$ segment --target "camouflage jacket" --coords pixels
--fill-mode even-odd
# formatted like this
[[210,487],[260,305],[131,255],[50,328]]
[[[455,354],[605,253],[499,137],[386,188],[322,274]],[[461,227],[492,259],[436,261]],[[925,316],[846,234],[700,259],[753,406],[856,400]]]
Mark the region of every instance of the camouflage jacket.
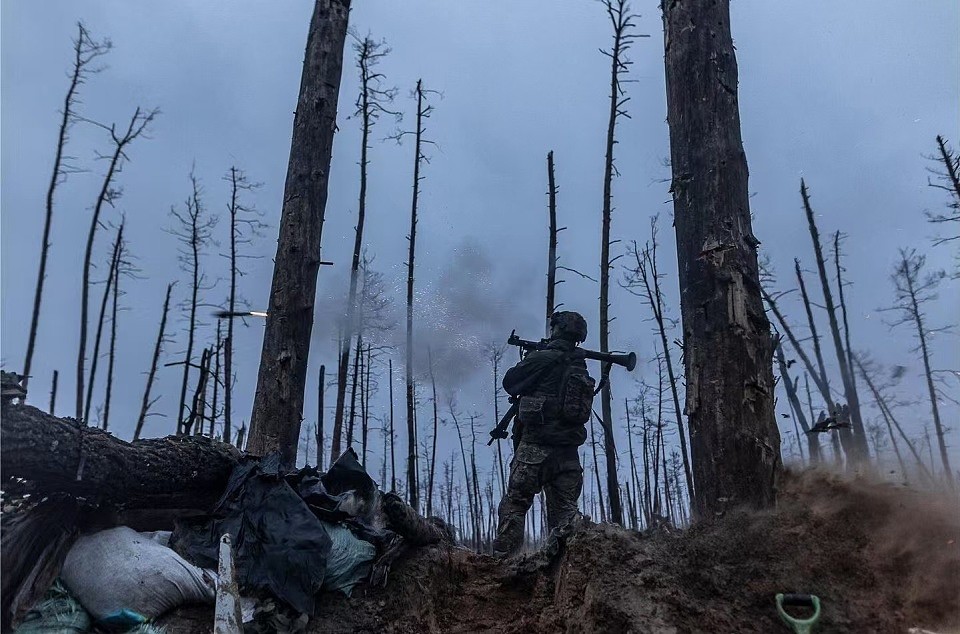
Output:
[[[505,373],[502,383],[505,390],[512,396],[521,398],[520,430],[516,424],[514,430],[515,440],[518,435],[526,442],[552,446],[580,446],[585,442],[587,434],[584,425],[572,425],[561,422],[559,415],[559,393],[564,372],[570,363],[586,368],[583,358],[570,359],[570,353],[577,349],[574,343],[564,340],[554,340],[549,343],[547,349],[528,353],[524,359]],[[543,399],[542,416],[524,417],[525,404],[523,398]]]

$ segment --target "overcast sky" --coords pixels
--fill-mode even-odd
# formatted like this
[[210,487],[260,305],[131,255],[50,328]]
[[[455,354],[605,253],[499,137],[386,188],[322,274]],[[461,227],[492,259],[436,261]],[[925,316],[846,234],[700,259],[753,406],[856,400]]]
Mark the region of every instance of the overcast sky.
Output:
[[[120,356],[111,427],[121,437],[132,436],[166,283],[178,279],[177,300],[182,300],[188,285],[177,264],[169,210],[188,196],[191,164],[202,181],[208,211],[224,216],[228,190],[221,177],[234,164],[264,185],[253,199],[270,227],[251,247],[240,289],[253,308],[263,308],[268,294],[292,121],[311,6],[310,1],[180,0],[146,4],[116,0],[8,0],[2,3],[2,356],[5,369],[22,368],[43,225],[43,205],[77,21],[115,44],[106,69],[82,87],[81,115],[102,122],[125,121],[137,105],[162,109],[147,138],[134,141],[119,181],[125,195],[103,218],[113,224],[123,215],[142,279],[122,279],[124,311],[118,320]],[[556,151],[562,264],[596,277],[599,259],[602,176],[609,79],[608,60],[597,51],[612,39],[603,6],[590,0],[355,1],[350,28],[386,40],[393,50],[380,66],[389,84],[400,88],[395,107],[407,114],[400,128],[413,126],[415,105],[408,95],[418,78],[440,93],[426,135],[437,143],[424,170],[417,261],[420,358],[431,334],[442,394],[455,394],[463,411],[481,413],[481,435],[492,425],[490,372],[477,346],[505,338],[514,327],[526,338],[541,337],[546,257],[546,152]],[[794,256],[810,269],[814,262],[798,193],[800,178],[806,177],[823,235],[845,231],[853,342],[883,363],[907,366],[897,396],[920,401],[901,412],[913,435],[921,435],[929,411],[909,330],[889,331],[877,309],[893,301],[889,276],[900,246],[928,251],[930,269],[953,267],[951,247],[930,247],[935,230],[922,214],[943,207],[944,193],[926,186],[935,135],[959,142],[960,4],[952,0],[901,2],[735,0],[732,21],[740,71],[740,105],[756,232],[786,291],[791,285]],[[679,317],[671,214],[661,21],[655,0],[635,2],[640,38],[631,53],[629,114],[618,133],[613,234],[624,245],[647,239],[650,215],[661,214],[662,263],[673,317]],[[57,414],[72,415],[83,241],[103,166],[93,156],[107,147],[103,130],[78,124],[67,151],[90,172],[72,176],[58,191],[49,267],[31,388],[32,403],[45,406],[53,369],[61,371]],[[304,417],[315,421],[318,365],[335,366],[336,321],[351,256],[358,189],[359,128],[352,116],[358,85],[353,49],[346,52],[322,255],[336,264],[321,271]],[[397,128],[385,117],[374,131],[365,242],[398,307],[402,306],[413,145],[380,141]],[[655,380],[654,339],[641,301],[616,287],[612,294],[612,346],[636,350],[643,360],[634,376]],[[250,418],[263,324],[253,320],[237,334],[236,422]],[[596,284],[567,272],[557,299],[588,318],[595,348],[598,305]],[[173,432],[180,369],[163,368],[155,393],[163,395],[145,432],[151,436]],[[955,320],[960,298],[957,281],[944,283],[939,301],[926,309],[931,328]],[[223,217],[203,265],[211,278],[226,278],[227,225]],[[933,350],[935,368],[958,368],[957,335],[936,335]],[[177,310],[171,323],[180,339],[166,348],[166,363],[183,353],[184,312]],[[943,404],[954,456],[960,444],[957,406]],[[615,404],[635,394],[634,377],[614,375]],[[101,232],[96,246],[97,278],[104,274],[110,236]],[[228,288],[223,281],[203,299],[222,305]],[[796,324],[803,315],[792,294],[783,304]],[[383,376],[374,412],[386,411],[386,372]],[[215,323],[207,318],[201,340],[209,343]],[[396,349],[395,369],[402,377],[402,349]],[[448,430],[442,446],[455,446]]]

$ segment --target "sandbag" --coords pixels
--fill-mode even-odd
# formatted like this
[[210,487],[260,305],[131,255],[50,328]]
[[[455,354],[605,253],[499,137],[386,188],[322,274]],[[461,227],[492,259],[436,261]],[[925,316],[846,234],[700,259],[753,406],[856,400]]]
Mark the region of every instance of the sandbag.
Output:
[[369,542],[358,538],[347,528],[341,525],[322,522],[323,526],[332,542],[330,554],[327,560],[326,574],[323,585],[323,589],[340,591],[349,597],[354,587],[365,579],[369,574],[373,560],[376,555],[376,547]]
[[127,610],[152,619],[173,608],[187,603],[213,603],[215,596],[215,575],[187,562],[174,551],[148,536],[122,526],[78,538],[67,555],[61,573],[62,582],[96,620],[103,620]]

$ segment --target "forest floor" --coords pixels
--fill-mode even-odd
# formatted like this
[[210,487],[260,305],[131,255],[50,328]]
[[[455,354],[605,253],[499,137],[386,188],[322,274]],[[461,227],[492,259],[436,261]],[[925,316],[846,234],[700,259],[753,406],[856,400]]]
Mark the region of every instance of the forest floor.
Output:
[[576,531],[556,558],[534,553],[503,562],[459,548],[437,547],[420,550],[395,564],[386,589],[357,589],[352,598],[326,597],[320,614],[310,621],[309,632],[525,632],[789,632],[777,616],[774,597],[777,592],[815,593],[823,601],[819,632],[905,632],[914,626],[942,633],[960,631],[960,506],[948,500],[901,487],[810,471],[784,477],[776,509],[763,512],[736,511],[684,531],[639,533],[608,525],[585,525]]

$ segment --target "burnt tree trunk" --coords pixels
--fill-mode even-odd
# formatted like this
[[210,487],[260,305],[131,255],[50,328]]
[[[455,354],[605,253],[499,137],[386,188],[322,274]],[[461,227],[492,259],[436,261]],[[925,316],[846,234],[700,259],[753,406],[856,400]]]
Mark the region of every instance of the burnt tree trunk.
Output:
[[309,346],[311,337],[322,231],[329,178],[329,170],[336,123],[336,115],[350,0],[316,0],[310,25],[291,146],[275,264],[247,448],[253,454],[261,455],[280,449],[285,466],[295,465],[303,406]]
[[432,390],[433,410],[433,432],[431,444],[430,462],[428,467],[426,513],[427,518],[433,515],[433,496],[435,476],[436,456],[439,425],[438,408],[438,400],[436,382],[432,360],[432,353],[430,347],[428,347],[428,364]]
[[45,202],[45,215],[36,288],[35,292],[23,372],[22,387],[27,390],[38,328],[43,288],[46,276],[46,267],[49,250],[51,245],[50,238],[56,189],[65,179],[70,169],[66,163],[68,159],[64,154],[70,129],[75,120],[74,108],[77,104],[79,96],[77,91],[91,72],[96,72],[89,67],[97,58],[105,54],[111,47],[109,40],[101,42],[93,41],[82,23],[78,23],[78,35],[74,43],[74,57],[69,85],[64,99],[52,172],[48,186]]
[[806,437],[811,464],[817,464],[821,462],[821,455],[818,434],[810,434],[810,427],[803,412],[797,389],[797,384],[790,379],[787,361],[784,354],[782,345],[778,342],[775,351],[780,373],[788,398],[795,422],[800,424]]
[[136,424],[133,439],[135,440],[139,439],[150,407],[155,401],[150,398],[151,391],[155,378],[159,360],[165,336],[165,331],[173,283],[169,283],[167,287],[163,306],[158,335],[155,343],[153,355],[139,414]]
[[48,412],[52,415],[56,414],[55,413],[55,408],[58,385],[58,380],[59,374],[57,370],[53,370],[53,375],[50,394],[49,408]]
[[88,422],[93,399],[93,393],[100,354],[100,346],[102,341],[103,329],[106,317],[106,312],[115,277],[115,270],[119,265],[119,261],[123,230],[123,223],[118,229],[111,256],[99,313],[96,332],[94,338],[94,343],[87,385],[87,390],[84,407],[83,420]]
[[406,309],[406,339],[405,354],[407,435],[408,439],[407,473],[408,501],[413,508],[419,509],[418,473],[417,466],[416,437],[413,367],[413,310],[416,232],[420,179],[420,167],[422,158],[423,120],[430,107],[424,105],[425,97],[421,79],[416,84],[417,116],[415,136],[415,154],[409,239]]
[[172,437],[125,442],[102,430],[87,427],[72,419],[60,419],[29,406],[8,405],[3,407],[0,425],[0,452],[5,478],[17,477],[26,479],[28,489],[46,494],[64,492],[87,497],[95,500],[120,503],[129,508],[205,508],[219,498],[239,455],[233,447],[201,437]]
[[779,433],[774,419],[773,340],[761,300],[756,248],[760,243],[752,233],[746,160],[741,138],[737,93],[737,67],[730,27],[729,0],[708,3],[691,0],[669,0],[664,3],[665,60],[673,194],[678,253],[688,418],[695,492],[693,506],[695,516],[709,517],[739,503],[762,508],[774,504],[776,479],[781,468]]
[[[610,253],[613,204],[612,197],[612,182],[616,171],[614,157],[614,150],[616,142],[616,127],[619,117],[626,116],[625,106],[629,98],[625,96],[620,76],[626,73],[630,63],[626,56],[632,40],[636,37],[630,33],[634,25],[626,0],[605,0],[606,9],[613,28],[613,43],[610,52],[603,52],[611,58],[609,108],[604,169],[600,266],[599,277],[599,344],[601,352],[609,352],[610,305],[609,294],[609,280],[612,263]],[[617,450],[613,431],[612,390],[609,378],[609,364],[606,364],[601,382],[601,424],[603,432],[605,453],[607,489],[611,519],[615,523],[623,525],[623,516],[620,498],[617,468]]]
[[120,136],[115,125],[107,128],[113,144],[113,148],[92,213],[90,226],[87,237],[82,269],[79,340],[78,344],[76,394],[76,418],[84,417],[84,373],[86,354],[90,281],[90,271],[96,232],[101,225],[100,216],[104,205],[114,205],[121,192],[113,183],[127,157],[126,151],[130,143],[142,134],[159,112],[155,110],[145,112],[138,107],[130,119],[127,129]]
[[[113,281],[110,340],[109,342],[107,375],[102,426],[105,431],[109,429],[109,418],[111,407],[114,372],[116,357],[117,320],[118,316],[120,267],[123,258],[124,248],[122,237],[122,225],[118,233],[119,247],[117,251],[117,258],[112,271]],[[93,384],[91,373],[91,385]]]
[[319,470],[323,471],[324,439],[324,408],[325,376],[325,365],[321,365],[319,370],[318,393],[317,427],[315,437],[317,453],[317,466]]
[[848,359],[841,337],[833,298],[828,279],[818,231],[805,183],[801,179],[801,195],[815,254],[824,297],[824,301],[844,389],[844,394],[849,408],[853,434],[853,442],[856,449],[856,460],[867,461],[869,457],[866,434],[861,416],[859,401],[851,368],[848,364]]
[[550,337],[550,319],[555,310],[555,300],[558,238],[556,198],[557,189],[555,182],[554,159],[553,151],[549,151],[547,156],[548,178],[548,201],[549,223],[548,258],[547,275],[545,336]]

